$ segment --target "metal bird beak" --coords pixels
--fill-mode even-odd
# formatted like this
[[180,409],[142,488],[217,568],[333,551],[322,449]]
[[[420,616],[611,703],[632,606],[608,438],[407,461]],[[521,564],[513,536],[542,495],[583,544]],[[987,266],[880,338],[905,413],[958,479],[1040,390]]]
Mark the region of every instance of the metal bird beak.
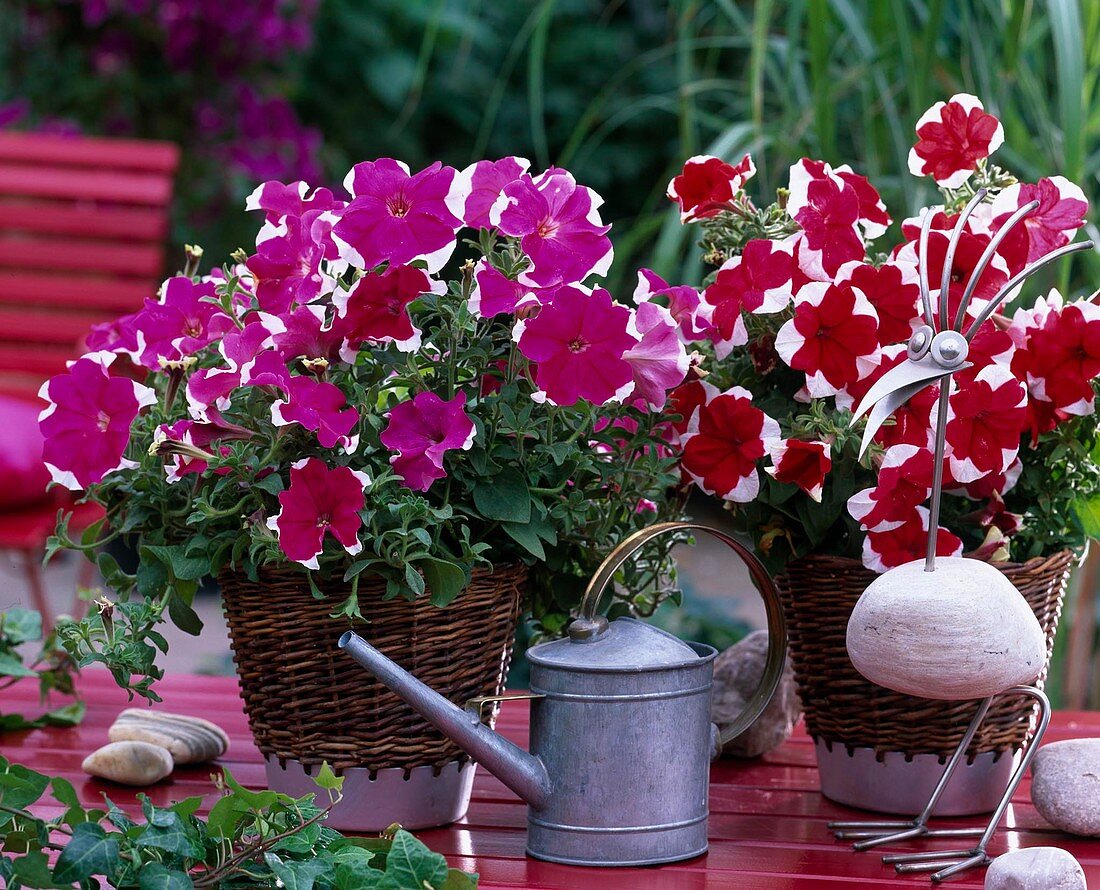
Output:
[[971,367],[971,363],[963,362],[947,369],[929,354],[919,359],[909,359],[887,372],[877,380],[861,401],[853,414],[851,425],[855,424],[864,414],[870,412],[861,442],[860,453],[861,458],[875,435],[886,419],[921,390],[935,382],[948,377],[955,372]]

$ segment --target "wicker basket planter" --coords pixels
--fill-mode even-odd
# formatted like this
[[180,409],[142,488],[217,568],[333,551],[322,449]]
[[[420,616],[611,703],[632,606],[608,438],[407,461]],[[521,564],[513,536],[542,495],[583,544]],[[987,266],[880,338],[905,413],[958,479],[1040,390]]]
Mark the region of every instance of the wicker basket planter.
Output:
[[328,586],[324,601],[313,598],[305,576],[293,569],[267,570],[256,583],[240,573],[224,572],[219,576],[245,708],[255,743],[266,758],[269,786],[296,796],[316,791],[309,777],[325,761],[345,775],[344,798],[328,820],[334,828],[379,832],[395,821],[410,829],[446,824],[465,814],[475,768],[459,749],[335,646],[340,634],[352,628],[404,668],[459,705],[473,697],[500,694],[510,661],[526,568],[515,566],[475,571],[471,585],[444,610],[426,600],[384,599],[384,582],[361,578],[357,596],[367,623],[331,618],[330,613],[351,592],[345,583]]
[[[876,575],[854,560],[828,556],[810,556],[794,562],[776,579],[787,618],[790,652],[808,732],[814,738],[824,795],[839,802],[868,809],[913,814],[923,808],[947,758],[957,746],[976,709],[977,702],[939,702],[896,693],[870,683],[858,674],[848,658],[845,642],[847,622],[858,598]],[[1035,706],[1025,698],[997,697],[937,812],[943,816],[991,812],[1006,784],[1015,753],[1028,740]],[[1030,604],[1047,635],[1049,660],[1073,556],[1067,549],[1044,558],[999,566]],[[996,620],[996,616],[975,616],[975,620]]]

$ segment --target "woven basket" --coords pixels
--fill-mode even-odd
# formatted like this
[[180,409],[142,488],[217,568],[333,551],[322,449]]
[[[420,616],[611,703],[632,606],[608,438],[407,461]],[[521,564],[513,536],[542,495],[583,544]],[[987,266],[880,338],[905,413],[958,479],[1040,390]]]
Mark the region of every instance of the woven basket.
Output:
[[[795,561],[776,580],[787,620],[790,652],[809,735],[830,745],[841,744],[849,748],[873,748],[880,759],[886,752],[948,756],[955,750],[975,712],[976,701],[949,702],[928,700],[893,692],[868,682],[853,668],[846,649],[846,626],[857,600],[876,575],[856,560],[829,556],[811,556]],[[1069,572],[1075,557],[1065,549],[1045,558],[1036,558],[1022,564],[997,565],[1029,602],[1047,636],[1049,662]],[[1030,699],[1019,697],[997,697],[968,752],[970,756],[1019,748],[1028,736],[1035,706]],[[975,616],[975,620],[996,620],[996,616]],[[1037,683],[1041,687],[1047,674],[1045,668]]]
[[467,756],[336,646],[340,634],[351,628],[402,667],[458,705],[473,697],[500,694],[510,661],[526,567],[510,566],[474,570],[472,582],[445,610],[433,606],[426,597],[410,602],[400,597],[384,600],[385,583],[376,579],[360,579],[358,604],[368,623],[330,618],[331,611],[350,594],[350,585],[341,582],[323,586],[324,600],[313,598],[304,574],[290,567],[262,571],[258,584],[240,573],[225,571],[219,576],[245,708],[257,747],[265,756],[298,761],[307,768],[327,761],[334,769],[365,768],[372,772],[389,768],[438,767]]

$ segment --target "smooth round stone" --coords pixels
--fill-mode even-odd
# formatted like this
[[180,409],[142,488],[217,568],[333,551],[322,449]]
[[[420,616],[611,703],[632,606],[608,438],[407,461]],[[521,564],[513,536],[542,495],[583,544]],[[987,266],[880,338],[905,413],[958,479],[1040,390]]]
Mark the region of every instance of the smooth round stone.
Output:
[[986,873],[984,890],[1087,890],[1086,879],[1082,867],[1070,853],[1057,847],[1036,847],[1011,851],[1000,856],[990,865]]
[[[714,664],[711,719],[721,729],[733,722],[743,712],[748,701],[760,684],[764,671],[768,646],[768,632],[759,629],[719,654]],[[788,660],[775,693],[765,709],[749,728],[726,744],[722,753],[728,756],[747,758],[759,756],[772,750],[788,739],[801,714],[801,708],[794,681],[792,669]]]
[[1032,684],[1046,663],[1046,636],[1025,599],[999,570],[982,561],[957,557],[939,557],[934,572],[925,572],[923,559],[887,571],[870,584],[857,603],[847,626],[847,649],[853,665],[868,681],[898,692],[936,700],[963,700],[988,697],[1015,685]]
[[136,740],[156,745],[169,750],[176,765],[200,763],[216,759],[227,751],[229,744],[228,735],[216,724],[201,718],[139,708],[129,708],[122,711],[109,729],[110,741]]
[[1100,738],[1084,738],[1059,741],[1042,746],[1036,754],[1032,767],[1033,779],[1031,789],[1032,800],[1040,814],[1056,828],[1076,835],[1100,837]]
[[123,784],[137,786],[151,785],[169,775],[174,767],[172,756],[165,748],[142,741],[119,741],[105,745],[86,757],[81,768],[88,774]]

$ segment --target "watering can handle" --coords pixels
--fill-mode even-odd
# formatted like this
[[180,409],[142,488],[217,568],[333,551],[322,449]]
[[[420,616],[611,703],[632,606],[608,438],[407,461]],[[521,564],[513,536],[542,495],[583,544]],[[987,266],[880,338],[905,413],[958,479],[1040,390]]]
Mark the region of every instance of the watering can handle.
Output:
[[767,656],[761,683],[747,704],[745,709],[733,723],[721,728],[721,742],[723,746],[746,730],[760,715],[771,700],[784,671],[786,652],[786,628],[778,591],[769,573],[751,549],[723,531],[704,524],[691,522],[666,522],[653,525],[634,533],[619,544],[606,558],[593,576],[584,594],[577,619],[570,624],[568,632],[573,640],[580,642],[597,637],[608,625],[607,618],[596,613],[603,593],[620,567],[644,544],[664,534],[687,531],[704,532],[725,543],[744,562],[764,601],[766,612],[769,637]]

